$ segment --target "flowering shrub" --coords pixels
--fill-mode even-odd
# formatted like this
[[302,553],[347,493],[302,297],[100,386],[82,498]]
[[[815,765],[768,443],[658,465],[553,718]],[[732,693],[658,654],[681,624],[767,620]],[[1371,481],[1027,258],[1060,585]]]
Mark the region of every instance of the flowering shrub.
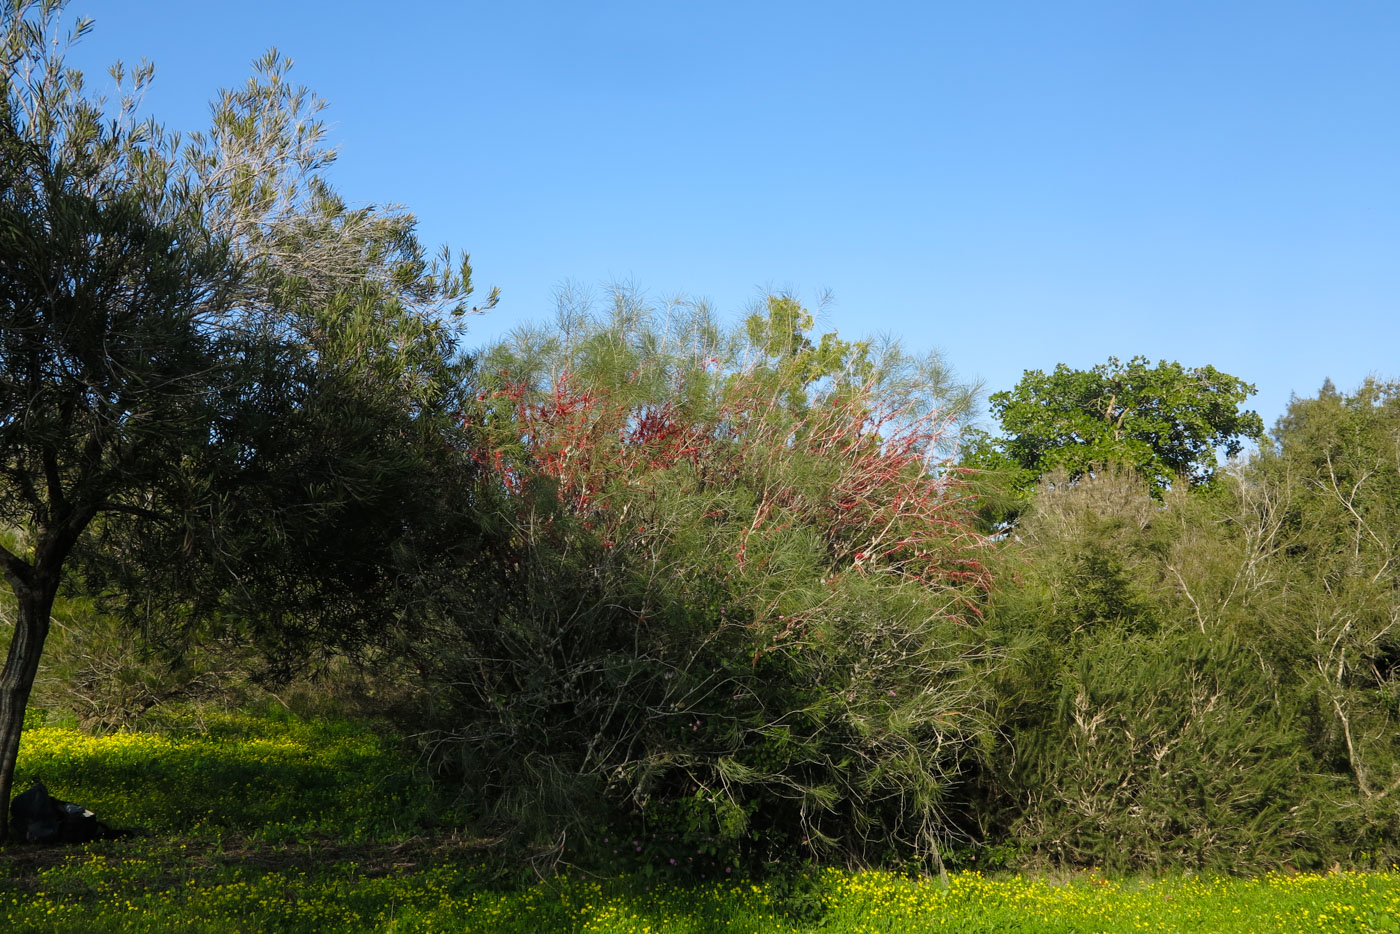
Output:
[[714,871],[737,854],[839,853],[870,858],[893,850],[935,859],[937,842],[955,832],[950,798],[985,726],[984,658],[974,634],[987,577],[961,481],[943,462],[964,397],[934,361],[914,362],[894,349],[806,336],[812,318],[791,299],[774,298],[737,333],[725,334],[700,314],[679,325],[623,301],[612,319],[578,318],[556,339],[521,338],[486,355],[480,368],[488,374],[467,420],[486,439],[477,456],[494,485],[510,543],[511,583],[486,612],[461,613],[417,662],[435,673],[423,739],[434,761],[463,775],[491,817],[531,828],[566,854],[592,848],[610,857],[599,830],[676,839],[676,853],[658,847],[658,866],[674,858]]

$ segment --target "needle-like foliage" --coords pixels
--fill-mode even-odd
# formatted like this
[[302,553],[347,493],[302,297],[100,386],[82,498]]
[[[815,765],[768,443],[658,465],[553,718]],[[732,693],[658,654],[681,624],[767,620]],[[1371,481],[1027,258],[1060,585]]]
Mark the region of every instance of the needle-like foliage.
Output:
[[897,853],[933,860],[960,827],[951,801],[983,732],[987,660],[976,636],[981,596],[988,580],[962,485],[939,451],[966,410],[966,393],[935,360],[915,361],[892,347],[810,335],[811,317],[791,298],[773,297],[738,329],[721,329],[701,307],[651,309],[624,291],[609,316],[567,315],[555,334],[522,333],[484,355],[472,421],[487,439],[478,458],[501,497],[511,545],[509,594],[492,618],[461,618],[434,648],[438,729],[423,734],[437,760],[460,768],[490,816],[529,823],[559,841],[603,847],[604,828],[637,822],[686,851],[682,866],[741,848],[751,854],[805,852],[869,859]]
[[[0,803],[7,801],[23,718],[61,583],[114,593],[134,615],[167,623],[232,608],[256,635],[256,644],[288,668],[312,648],[355,645],[412,616],[399,596],[421,571],[423,530],[454,510],[438,510],[436,481],[460,465],[450,421],[465,365],[455,349],[471,285],[468,263],[426,260],[403,210],[348,209],[318,173],[330,161],[313,96],[286,82],[288,62],[269,52],[248,85],[217,100],[210,132],[185,139],[136,114],[151,68],[112,69],[121,97],[114,105],[91,95],[63,55],[92,25],[79,19],[65,37],[63,0],[7,0],[0,8],[0,527],[10,534],[0,548],[0,568],[15,597],[15,618],[0,684]],[[85,563],[81,580],[70,573],[78,557]]]

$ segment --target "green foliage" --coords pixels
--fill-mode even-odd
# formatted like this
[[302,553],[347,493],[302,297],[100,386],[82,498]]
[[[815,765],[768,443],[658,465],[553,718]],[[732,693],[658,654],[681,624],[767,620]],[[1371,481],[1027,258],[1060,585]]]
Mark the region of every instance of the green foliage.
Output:
[[1192,484],[1208,484],[1216,477],[1216,448],[1223,448],[1228,456],[1238,455],[1244,441],[1262,437],[1265,427],[1257,414],[1238,409],[1255,387],[1210,366],[1188,369],[1177,363],[1163,361],[1151,368],[1145,357],[1134,357],[1125,365],[1115,358],[1084,372],[1060,363],[1053,372],[1027,371],[1014,389],[990,396],[991,410],[1001,426],[1002,437],[974,433],[966,447],[963,464],[1001,479],[988,487],[996,518],[1012,518],[1039,477],[1059,469],[1072,481],[1109,464],[1126,464],[1142,475],[1158,495],[1180,479]]
[[[119,102],[95,100],[63,61],[62,0],[16,0],[0,13],[0,562],[9,586],[0,614],[12,651],[0,678],[0,792],[7,791],[21,730],[29,730],[20,775],[160,833],[280,843],[337,836],[366,844],[428,829],[443,813],[400,755],[363,730],[214,717],[93,740],[53,719],[108,730],[157,721],[170,700],[243,701],[309,667],[325,673],[306,709],[369,709],[398,720],[455,803],[453,816],[526,847],[535,864],[622,867],[645,886],[768,870],[766,886],[720,895],[677,923],[672,895],[592,913],[601,888],[488,892],[473,875],[426,868],[423,891],[352,870],[320,879],[346,899],[304,898],[305,911],[252,910],[242,895],[179,903],[183,927],[218,929],[241,910],[264,927],[439,926],[492,903],[492,924],[534,909],[560,926],[748,922],[755,926],[914,924],[943,913],[972,929],[1079,928],[1073,911],[1026,920],[1024,887],[1005,901],[965,875],[942,894],[888,877],[792,872],[809,857],[944,870],[943,860],[1231,873],[1392,863],[1400,844],[1400,386],[1379,382],[1293,401],[1269,443],[1257,414],[1240,409],[1254,387],[1214,368],[1113,358],[1090,370],[1033,371],[990,401],[1003,435],[964,431],[972,396],[936,357],[912,359],[895,345],[813,334],[814,316],[791,296],[771,296],[736,328],[721,328],[702,306],[648,307],[623,291],[602,317],[566,303],[555,330],[523,330],[473,363],[458,348],[472,286],[467,257],[426,256],[404,211],[348,207],[327,183],[320,101],[288,82],[288,61],[269,52],[248,84],[218,97],[209,131],[180,138],[133,114],[151,69],[114,70]],[[55,928],[77,916],[85,895],[51,904]],[[963,916],[958,886],[997,909]],[[257,892],[285,895],[294,874],[270,874]],[[1260,454],[1221,469],[1250,439]],[[25,711],[32,688],[54,718]]]
[[1328,383],[1314,399],[1294,399],[1275,431],[1276,445],[1253,464],[1249,480],[1257,492],[1277,607],[1272,633],[1288,647],[1318,710],[1313,743],[1323,761],[1349,777],[1362,815],[1360,831],[1372,845],[1395,840],[1400,823],[1400,691],[1400,387],[1369,380],[1352,395],[1339,393]]
[[[0,544],[0,567],[16,599],[9,656],[0,678],[0,801],[6,798],[22,721],[60,585],[100,598],[174,643],[199,626],[216,641],[243,637],[269,660],[268,676],[286,676],[312,656],[382,645],[415,630],[422,596],[443,564],[478,550],[471,504],[452,494],[469,486],[460,416],[467,361],[456,352],[471,285],[467,258],[427,260],[405,212],[347,208],[320,173],[331,160],[314,96],[287,83],[289,62],[270,52],[247,85],[218,98],[209,132],[181,138],[133,114],[152,69],[112,69],[121,99],[114,107],[86,92],[81,74],[63,63],[67,44],[56,34],[64,3],[21,0],[0,7],[0,156],[0,518],[0,527],[21,533],[17,549]],[[82,20],[66,43],[88,31]]]
[[754,860],[793,853],[840,853],[869,860],[897,850],[934,858],[936,844],[957,830],[944,809],[983,727],[985,659],[974,637],[982,542],[969,525],[959,483],[938,470],[937,446],[952,423],[942,407],[949,380],[934,364],[830,336],[808,339],[809,318],[791,299],[775,298],[735,333],[722,333],[703,312],[656,314],[623,297],[612,318],[573,317],[559,335],[525,334],[485,355],[473,421],[491,443],[483,455],[510,530],[505,583],[488,610],[461,610],[412,662],[430,677],[423,739],[433,759],[463,778],[487,820],[558,842],[611,835],[715,850],[704,864],[742,848]]
[[1176,490],[1161,504],[1133,474],[1108,472],[1070,484],[1062,475],[1048,482],[1016,529],[1019,541],[1008,549],[1018,582],[993,607],[992,620],[1004,639],[1021,644],[1000,693],[1007,706],[1007,755],[996,762],[1000,791],[1010,796],[1007,830],[1044,860],[1071,865],[1100,865],[1112,868],[1182,866],[1243,871],[1288,862],[1307,850],[1299,838],[1318,831],[1316,814],[1293,808],[1307,781],[1295,711],[1278,709],[1275,683],[1262,677],[1228,628],[1201,625],[1182,611],[1173,568],[1181,568],[1181,529],[1202,517],[1203,506]]
[[249,676],[260,664],[260,655],[244,640],[213,632],[209,626],[189,627],[176,640],[153,631],[145,639],[120,618],[98,610],[93,600],[85,597],[60,597],[54,602],[53,625],[30,703],[72,717],[85,728],[104,732],[133,724],[149,711],[173,702],[211,700],[234,704],[260,697]]
[[1191,866],[1235,873],[1394,858],[1395,838],[1394,676],[1386,661],[1395,622],[1394,547],[1396,424],[1392,392],[1370,384],[1352,399],[1332,393],[1295,403],[1278,430],[1279,443],[1234,474],[1220,476],[1207,496],[1155,491],[1130,474],[1103,471],[1071,483],[1064,474],[1047,476],[1007,545],[999,575],[1008,582],[992,605],[991,626],[1018,662],[1007,668],[1000,689],[1007,745],[991,780],[1005,810],[990,822],[993,839],[1005,832],[1047,862],[1129,869]]

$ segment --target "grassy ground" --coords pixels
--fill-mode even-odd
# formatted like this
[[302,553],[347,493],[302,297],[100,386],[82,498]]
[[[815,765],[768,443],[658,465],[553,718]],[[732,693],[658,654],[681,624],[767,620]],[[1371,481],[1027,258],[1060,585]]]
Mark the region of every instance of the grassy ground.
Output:
[[271,717],[185,714],[154,731],[95,738],[59,726],[37,725],[24,738],[17,788],[40,776],[57,796],[85,804],[114,824],[141,828],[139,836],[72,848],[10,846],[0,853],[0,930],[75,932],[395,931],[534,932],[695,932],[861,932],[1384,932],[1400,934],[1400,874],[1273,875],[1251,880],[1184,878],[1150,882],[1119,882],[1088,875],[1065,882],[958,874],[949,885],[887,873],[852,874],[833,870],[759,884],[735,878],[686,885],[653,876],[506,878],[475,844],[429,828],[444,814],[408,761],[366,728]]

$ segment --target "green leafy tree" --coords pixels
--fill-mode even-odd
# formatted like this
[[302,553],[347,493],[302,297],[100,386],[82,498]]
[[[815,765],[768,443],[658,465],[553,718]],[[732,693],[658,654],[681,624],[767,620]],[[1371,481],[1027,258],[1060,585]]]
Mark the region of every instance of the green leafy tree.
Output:
[[7,801],[24,717],[61,583],[104,592],[121,586],[131,609],[168,593],[186,618],[228,605],[249,616],[268,646],[276,637],[302,648],[333,638],[350,645],[368,629],[365,610],[413,576],[413,520],[427,513],[436,492],[413,478],[442,475],[424,467],[463,462],[442,430],[456,409],[463,365],[453,350],[471,273],[468,264],[428,263],[412,234],[413,218],[400,210],[348,209],[317,173],[328,161],[314,98],[285,82],[287,62],[270,53],[247,86],[219,98],[210,132],[183,140],[135,116],[135,102],[152,72],[112,70],[127,94],[112,108],[85,93],[81,75],[65,66],[62,53],[92,25],[80,19],[64,42],[57,34],[62,0],[17,0],[0,7],[0,522],[15,533],[0,548],[0,564],[14,596],[15,617],[0,685],[0,801]]
[[1127,464],[1140,473],[1158,495],[1180,479],[1194,485],[1211,483],[1217,469],[1217,448],[1236,456],[1246,440],[1262,438],[1264,427],[1259,415],[1239,407],[1255,391],[1252,385],[1209,366],[1188,369],[1177,363],[1163,361],[1153,368],[1144,357],[1134,357],[1125,366],[1116,357],[1089,370],[1074,370],[1061,363],[1049,374],[1039,370],[1027,371],[1015,388],[990,396],[991,413],[999,422],[1002,435],[974,434],[965,448],[963,465],[1001,476],[1004,484],[988,489],[988,499],[1000,517],[1011,517],[1025,501],[1025,494],[1042,475],[1061,469],[1071,481],[1111,463]]

